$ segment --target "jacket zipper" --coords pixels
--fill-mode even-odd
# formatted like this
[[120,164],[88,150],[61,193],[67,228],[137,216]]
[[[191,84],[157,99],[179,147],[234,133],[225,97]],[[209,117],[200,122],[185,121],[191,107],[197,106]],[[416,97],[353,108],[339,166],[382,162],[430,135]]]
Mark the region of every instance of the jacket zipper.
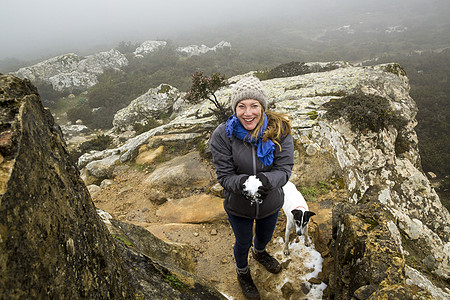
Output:
[[[252,146],[252,156],[253,170],[253,174],[256,175],[256,151],[255,146]],[[255,210],[256,208],[255,218],[257,218],[259,214],[259,206],[258,202],[255,202]]]

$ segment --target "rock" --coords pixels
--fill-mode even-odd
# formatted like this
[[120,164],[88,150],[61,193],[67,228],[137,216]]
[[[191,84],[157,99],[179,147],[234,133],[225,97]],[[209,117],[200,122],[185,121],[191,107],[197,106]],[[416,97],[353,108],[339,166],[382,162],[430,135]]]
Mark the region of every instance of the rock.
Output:
[[435,173],[431,172],[427,172],[428,177],[431,179],[436,179],[437,177],[437,175]]
[[61,125],[60,127],[64,135],[65,140],[66,139],[69,139],[75,136],[80,136],[78,135],[89,133],[90,131],[90,129],[86,126],[84,125],[78,124],[76,125]]
[[144,182],[153,187],[163,187],[167,190],[167,187],[191,188],[208,186],[213,179],[210,168],[203,163],[198,152],[192,152],[184,156],[178,157],[159,166],[149,175]]
[[167,45],[167,42],[165,41],[145,41],[137,48],[136,49],[133,53],[136,56],[141,56],[150,53],[152,53],[163,48]]
[[155,159],[163,153],[164,147],[164,146],[160,145],[157,149],[145,151],[139,153],[135,160],[137,164],[144,165],[151,165]]
[[116,162],[119,161],[120,156],[116,155],[112,155],[103,159],[91,162],[86,165],[86,172],[88,176],[92,177],[94,181],[99,183],[100,184],[102,180],[112,178],[113,173],[115,165]]
[[187,198],[171,200],[161,205],[157,211],[157,215],[173,223],[210,223],[221,220],[226,220],[226,215],[223,209],[223,199],[208,195],[203,194],[201,195],[195,195]]
[[[344,203],[336,205],[333,211],[333,231],[335,235],[332,250],[335,261],[333,280],[330,280],[328,291],[332,298],[347,298],[352,295],[358,296],[364,299],[378,295],[375,297],[397,298],[401,295],[406,296],[412,287],[407,285],[404,270],[406,262],[402,249],[395,237],[391,234],[389,222],[392,216],[381,204],[372,201],[361,204]],[[429,294],[424,288],[416,288],[423,295]]]
[[179,47],[175,50],[181,55],[186,56],[196,56],[204,54],[210,51],[217,51],[218,49],[231,48],[231,44],[229,42],[221,41],[221,42],[214,46],[214,47],[210,48],[205,45],[197,46],[199,45],[192,45],[183,47]]
[[113,130],[120,132],[133,129],[133,126],[138,123],[142,125],[146,125],[148,121],[158,119],[162,114],[166,114],[172,110],[172,107],[176,100],[180,97],[181,93],[175,88],[166,84],[162,84],[155,88],[151,88],[144,94],[134,100],[126,107],[118,111],[115,115],[113,121]]
[[97,76],[103,73],[105,69],[119,69],[129,64],[125,56],[115,49],[106,52],[102,52],[82,58],[73,53],[58,56],[44,61],[32,66],[19,69],[14,75],[37,82],[41,81],[51,84],[54,90],[58,91],[80,89],[86,90],[97,83]]
[[158,205],[160,205],[164,203],[168,200],[165,194],[165,193],[155,189],[152,189],[148,191],[148,198],[154,203]]
[[101,191],[101,187],[97,186],[99,185],[92,184],[88,186],[87,187],[89,192],[92,198],[95,198]]
[[114,184],[115,183],[114,180],[110,179],[106,179],[102,181],[100,185],[100,188],[103,189],[106,187],[107,187]]
[[82,297],[105,298],[134,298],[134,288],[129,284],[130,276],[124,265],[114,242],[107,229],[99,219],[87,189],[81,180],[77,169],[73,166],[62,138],[62,134],[50,113],[43,108],[36,89],[29,82],[10,75],[1,75],[0,80],[0,91],[2,130],[12,130],[13,139],[9,147],[1,149],[6,161],[2,163],[2,172],[7,171],[1,178],[0,215],[0,243],[0,294],[13,298],[77,298]]

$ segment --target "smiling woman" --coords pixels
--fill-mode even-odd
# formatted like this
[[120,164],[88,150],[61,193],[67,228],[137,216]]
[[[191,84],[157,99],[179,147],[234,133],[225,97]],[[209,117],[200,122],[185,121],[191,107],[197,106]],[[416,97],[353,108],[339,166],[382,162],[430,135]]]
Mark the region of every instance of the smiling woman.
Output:
[[[282,188],[289,179],[293,165],[293,141],[289,119],[285,115],[267,111],[268,102],[266,93],[263,85],[255,76],[243,78],[234,85],[231,98],[231,106],[234,113],[226,122],[219,125],[212,135],[210,146],[218,181],[223,186],[225,196],[224,207],[235,236],[234,255],[236,265],[237,279],[245,296],[251,299],[259,299],[259,293],[252,279],[248,263],[248,254],[251,247],[254,259],[272,273],[278,273],[282,270],[280,263],[266,251],[266,246],[271,240],[278,219],[279,211],[283,204],[283,193]],[[248,193],[248,186],[254,177],[261,183],[254,194]],[[253,240],[253,226],[255,226],[255,234]]]

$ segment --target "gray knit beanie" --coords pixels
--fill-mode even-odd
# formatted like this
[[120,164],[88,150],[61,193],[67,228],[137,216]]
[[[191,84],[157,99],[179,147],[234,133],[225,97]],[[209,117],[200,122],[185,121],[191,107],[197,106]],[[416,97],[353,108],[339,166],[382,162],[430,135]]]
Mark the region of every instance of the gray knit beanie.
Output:
[[252,99],[258,100],[264,109],[267,110],[268,103],[267,102],[267,96],[264,88],[262,84],[258,78],[252,76],[250,77],[245,77],[238,81],[235,85],[232,92],[231,98],[231,102],[233,113],[237,105],[241,100]]

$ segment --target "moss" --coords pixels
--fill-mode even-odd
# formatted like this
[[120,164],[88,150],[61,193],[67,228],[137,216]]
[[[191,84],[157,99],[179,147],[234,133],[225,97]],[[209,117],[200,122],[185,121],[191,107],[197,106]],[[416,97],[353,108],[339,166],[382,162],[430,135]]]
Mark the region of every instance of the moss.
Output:
[[167,283],[172,287],[177,290],[183,291],[186,287],[185,284],[180,281],[175,275],[171,274],[166,274],[163,280]]
[[324,104],[323,107],[327,110],[324,116],[325,119],[334,120],[343,117],[350,122],[353,131],[363,131],[368,129],[374,132],[378,132],[385,128],[390,124],[394,124],[398,121],[394,116],[391,110],[387,99],[379,96],[360,94],[349,95]]
[[407,139],[402,135],[398,134],[396,139],[395,142],[395,150],[396,156],[398,156],[409,151],[409,147],[410,145]]
[[308,115],[310,119],[313,120],[317,119],[318,117],[318,112],[316,111],[313,111],[306,113],[307,117]]
[[263,70],[265,71],[258,71],[253,75],[256,77],[261,81],[268,80],[269,78],[269,71],[267,70]]
[[159,93],[165,93],[167,94],[171,89],[172,88],[168,85],[163,84],[158,92]]
[[371,231],[379,225],[379,224],[378,220],[376,220],[371,218],[368,218],[364,219],[364,222],[371,225],[369,226],[368,231]]
[[126,245],[130,247],[135,247],[135,245],[125,239],[121,237],[116,235],[113,235],[111,236],[125,244]]
[[399,76],[407,76],[406,71],[397,63],[391,63],[393,64],[388,64],[385,69],[385,71],[392,73]]
[[95,139],[84,142],[80,144],[79,149],[81,153],[85,153],[94,150],[101,151],[107,149],[111,144],[113,139],[110,136],[101,134],[103,135],[98,135]]
[[136,133],[138,135],[148,131],[161,125],[155,120],[153,119],[148,119],[146,122],[146,124],[136,123],[133,125],[133,129]]

